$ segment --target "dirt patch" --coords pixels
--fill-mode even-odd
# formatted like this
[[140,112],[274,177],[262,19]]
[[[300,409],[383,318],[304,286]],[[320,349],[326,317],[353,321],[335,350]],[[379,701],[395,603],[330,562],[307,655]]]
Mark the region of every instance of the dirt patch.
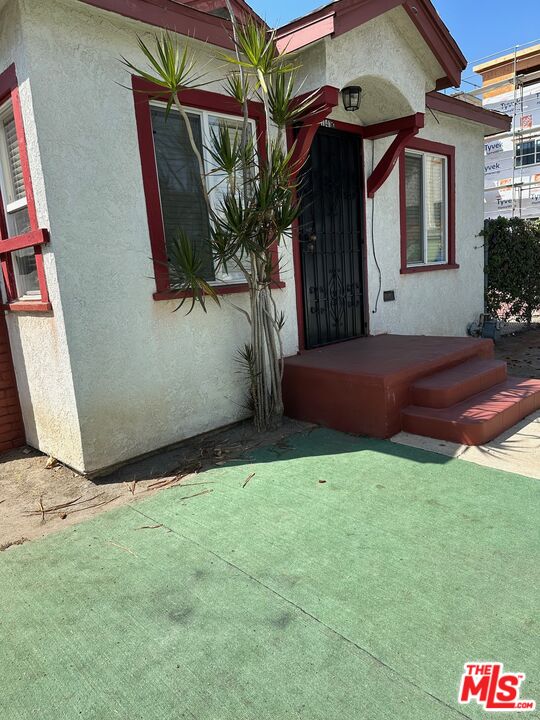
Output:
[[286,419],[278,430],[263,434],[257,433],[248,422],[184,442],[173,448],[131,464],[126,465],[107,476],[91,480],[81,476],[58,463],[47,469],[47,457],[28,447],[0,455],[0,551],[76,523],[117,506],[133,502],[172,485],[181,484],[186,486],[186,495],[194,496],[211,491],[211,484],[199,481],[197,476],[200,471],[243,457],[256,447],[286,443],[287,438],[306,429],[310,425]]
[[507,362],[509,375],[523,377],[536,378],[540,379],[540,324],[536,323],[531,329],[514,333],[503,337],[496,343],[495,352],[497,358]]

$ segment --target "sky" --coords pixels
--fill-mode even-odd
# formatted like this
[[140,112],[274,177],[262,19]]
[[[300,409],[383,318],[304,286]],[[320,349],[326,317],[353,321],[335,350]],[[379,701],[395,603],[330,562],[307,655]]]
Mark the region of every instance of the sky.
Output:
[[[466,57],[471,62],[496,53],[501,53],[517,44],[521,45],[540,39],[540,2],[536,0],[432,0],[437,10]],[[325,0],[248,0],[257,12],[272,26],[278,26],[319,6],[325,4]]]

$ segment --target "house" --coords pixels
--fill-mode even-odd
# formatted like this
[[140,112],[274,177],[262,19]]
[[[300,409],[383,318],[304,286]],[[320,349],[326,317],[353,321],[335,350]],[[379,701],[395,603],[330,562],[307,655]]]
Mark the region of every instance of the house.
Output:
[[474,72],[481,76],[482,85],[471,92],[482,98],[482,107],[511,115],[512,121],[510,130],[487,139],[485,145],[485,218],[495,218],[499,216],[528,218],[533,219],[540,217],[540,44],[531,44],[527,47],[515,48],[514,52],[494,57],[474,67]]
[[[195,182],[190,181],[185,139],[171,123],[165,125],[163,104],[147,96],[119,62],[121,56],[144,65],[137,41],[165,28],[177,33],[196,52],[206,84],[183,95],[201,146],[216,116],[237,124],[239,111],[223,92],[221,52],[232,45],[225,2],[209,0],[0,0],[0,137],[2,177],[1,250],[5,317],[0,318],[1,385],[0,406],[0,450],[25,442],[88,474],[246,417],[243,381],[236,371],[235,351],[246,339],[247,329],[226,299],[245,307],[247,290],[234,275],[217,279],[224,306],[174,314],[179,298],[170,290],[167,263],[167,237],[180,219],[199,229],[206,221]],[[316,110],[292,132],[306,158],[311,196],[289,241],[281,249],[281,274],[274,298],[287,317],[283,333],[284,353],[291,358],[286,371],[286,400],[291,414],[311,416],[301,408],[302,368],[293,369],[295,359],[321,357],[297,350],[345,348],[366,338],[370,363],[384,368],[391,359],[399,393],[392,392],[393,420],[357,429],[385,436],[392,430],[406,394],[404,382],[490,352],[482,341],[466,337],[467,325],[483,311],[483,253],[481,246],[484,136],[509,130],[509,118],[444,95],[441,90],[459,85],[465,59],[429,0],[338,0],[278,29],[278,43],[298,57],[305,80],[299,92],[318,90]],[[254,101],[249,108],[254,129],[261,132],[261,110]],[[181,179],[168,177],[165,159],[178,164]],[[370,407],[387,406],[389,385],[384,381],[385,403],[370,395]],[[234,11],[240,15],[253,12],[242,0],[233,0]],[[395,368],[407,356],[416,372]],[[319,397],[307,370],[308,395]],[[525,392],[529,408],[538,388]]]

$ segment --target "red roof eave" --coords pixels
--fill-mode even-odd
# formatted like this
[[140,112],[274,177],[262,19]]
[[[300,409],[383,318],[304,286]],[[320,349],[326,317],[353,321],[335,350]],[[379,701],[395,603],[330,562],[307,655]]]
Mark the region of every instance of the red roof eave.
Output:
[[224,48],[233,49],[233,43],[231,39],[232,27],[228,20],[187,6],[175,0],[79,0],[83,3],[127,17],[144,23],[163,28]]
[[426,94],[426,107],[432,110],[448,114],[493,128],[493,134],[510,131],[512,120],[510,116],[480,107],[451,96],[434,91]]
[[337,0],[277,29],[277,37],[280,48],[292,51],[303,47],[327,36],[336,37],[355,28],[396,7],[402,6],[432,51],[445,73],[437,82],[437,89],[459,85],[462,71],[466,68],[467,61],[457,44],[440,18],[430,0],[364,0]]
[[[467,64],[465,58],[429,0],[337,0],[277,29],[277,38],[280,48],[291,52],[327,36],[335,37],[349,31],[398,6],[403,7],[434,54],[446,74],[437,81],[437,89],[459,85],[461,73]],[[164,28],[224,48],[232,48],[232,27],[228,20],[186,5],[177,0],[79,0],[86,4],[155,26]]]
[[276,36],[277,46],[281,52],[293,52],[317,41],[327,36],[333,35],[335,30],[335,12],[325,7],[325,12],[318,12],[300,20],[278,29]]

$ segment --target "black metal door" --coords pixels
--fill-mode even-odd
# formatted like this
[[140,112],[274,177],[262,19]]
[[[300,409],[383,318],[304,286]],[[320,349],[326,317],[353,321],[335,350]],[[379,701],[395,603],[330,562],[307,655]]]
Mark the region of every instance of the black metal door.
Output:
[[305,347],[311,348],[364,335],[362,224],[364,195],[361,162],[362,147],[360,138],[356,135],[327,128],[320,128],[315,135],[308,160],[304,169],[300,192],[302,208],[299,224],[304,303]]

